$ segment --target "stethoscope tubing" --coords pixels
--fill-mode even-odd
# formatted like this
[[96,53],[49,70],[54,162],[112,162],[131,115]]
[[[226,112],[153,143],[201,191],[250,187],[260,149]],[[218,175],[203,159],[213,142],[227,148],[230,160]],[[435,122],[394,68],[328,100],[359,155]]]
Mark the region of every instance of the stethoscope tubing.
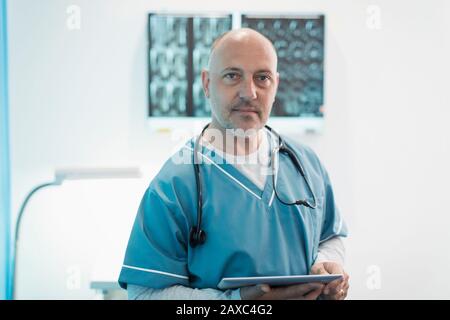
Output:
[[[278,145],[272,151],[272,157],[271,162],[272,170],[275,170],[274,160],[276,155],[282,153],[287,154],[303,178],[310,193],[313,199],[313,205],[306,200],[297,200],[293,202],[287,202],[281,199],[276,189],[275,172],[272,172],[272,180],[274,192],[280,202],[286,205],[302,205],[316,210],[317,204],[315,195],[309,183],[302,165],[299,159],[291,149],[284,141],[278,133],[270,127],[266,125],[265,127],[278,139]],[[202,129],[201,133],[196,140],[193,150],[193,161],[197,194],[197,222],[196,226],[191,228],[189,242],[193,248],[204,243],[206,240],[206,232],[201,229],[203,211],[202,209],[203,203],[202,180],[201,182],[200,168],[198,160],[198,148],[200,144],[200,141],[210,124],[208,124]]]

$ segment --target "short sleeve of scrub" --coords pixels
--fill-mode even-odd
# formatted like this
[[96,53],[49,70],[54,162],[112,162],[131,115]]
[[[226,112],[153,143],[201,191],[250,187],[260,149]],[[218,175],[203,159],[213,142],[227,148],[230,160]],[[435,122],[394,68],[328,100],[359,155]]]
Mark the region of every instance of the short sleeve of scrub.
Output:
[[165,201],[172,190],[166,190],[161,186],[151,185],[144,194],[132,229],[119,279],[119,285],[126,290],[128,283],[158,289],[164,288],[175,285],[189,285],[189,280],[187,268],[187,224],[184,218],[175,207],[171,208],[171,201]]
[[323,200],[324,201],[323,206],[324,213],[323,217],[321,234],[320,238],[320,242],[326,241],[334,237],[339,236],[346,237],[348,232],[347,227],[339,210],[336,205],[334,195],[329,176],[325,169],[323,169],[324,188],[325,192]]

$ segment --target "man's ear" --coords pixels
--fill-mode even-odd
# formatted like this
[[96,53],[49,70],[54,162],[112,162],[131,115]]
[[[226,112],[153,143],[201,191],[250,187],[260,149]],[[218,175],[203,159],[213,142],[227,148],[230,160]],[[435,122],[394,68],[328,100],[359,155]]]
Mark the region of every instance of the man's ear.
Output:
[[203,69],[201,73],[202,83],[203,88],[205,96],[209,99],[210,94],[209,93],[209,85],[210,81],[209,76],[209,72],[205,69]]

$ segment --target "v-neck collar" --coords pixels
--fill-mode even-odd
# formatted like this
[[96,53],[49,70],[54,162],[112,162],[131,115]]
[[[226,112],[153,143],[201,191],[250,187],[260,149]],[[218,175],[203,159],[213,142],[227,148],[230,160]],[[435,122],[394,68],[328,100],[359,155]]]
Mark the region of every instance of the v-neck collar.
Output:
[[[245,190],[258,198],[268,204],[271,202],[274,194],[272,177],[270,172],[266,179],[263,190],[262,190],[234,165],[226,161],[226,159],[220,155],[213,149],[209,148],[203,144],[201,144],[198,149],[206,160],[219,168]],[[271,133],[264,129],[267,136],[270,154],[269,157],[269,170],[271,170],[272,161],[271,157],[273,150],[273,140],[271,136]],[[192,139],[190,145],[193,152],[195,139]]]

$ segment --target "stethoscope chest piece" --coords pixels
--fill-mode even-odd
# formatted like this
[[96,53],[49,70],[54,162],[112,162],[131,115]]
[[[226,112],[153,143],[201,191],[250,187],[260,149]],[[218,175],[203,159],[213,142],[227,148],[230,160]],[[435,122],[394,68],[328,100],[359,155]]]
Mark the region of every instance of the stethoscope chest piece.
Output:
[[190,231],[189,244],[190,242],[191,247],[195,248],[197,245],[201,245],[205,243],[206,239],[206,232],[203,230],[196,227],[192,227]]

